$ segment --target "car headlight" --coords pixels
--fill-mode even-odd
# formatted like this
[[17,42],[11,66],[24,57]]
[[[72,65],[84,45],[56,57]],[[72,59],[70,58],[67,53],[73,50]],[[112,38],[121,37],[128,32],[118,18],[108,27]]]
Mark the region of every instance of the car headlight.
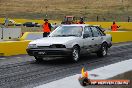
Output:
[[49,48],[66,48],[66,46],[61,44],[54,44],[49,46],[51,47]]
[[30,44],[29,43],[28,48],[37,48],[37,45],[35,44]]

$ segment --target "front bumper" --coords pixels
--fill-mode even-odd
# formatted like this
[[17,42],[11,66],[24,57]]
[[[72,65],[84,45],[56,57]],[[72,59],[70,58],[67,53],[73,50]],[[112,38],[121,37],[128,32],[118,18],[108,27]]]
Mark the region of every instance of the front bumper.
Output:
[[112,45],[112,43],[109,43],[108,46],[109,49]]
[[50,48],[48,49],[26,49],[26,50],[28,54],[28,55],[33,56],[37,56],[40,57],[38,56],[43,57],[61,57],[70,56],[72,53],[72,49],[62,48]]

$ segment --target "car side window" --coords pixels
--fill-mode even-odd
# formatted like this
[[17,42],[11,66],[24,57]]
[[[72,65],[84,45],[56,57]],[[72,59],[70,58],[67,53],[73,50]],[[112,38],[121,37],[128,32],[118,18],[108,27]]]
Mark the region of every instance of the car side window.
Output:
[[84,30],[84,34],[88,34],[90,38],[91,37],[94,35],[92,35],[92,31],[90,27],[85,27]]
[[105,36],[105,34],[101,28],[99,27],[95,27],[100,30],[97,30],[100,32],[101,36]]
[[100,29],[98,29],[95,27],[91,27],[93,34],[94,38],[95,37],[101,36],[101,34],[99,30]]

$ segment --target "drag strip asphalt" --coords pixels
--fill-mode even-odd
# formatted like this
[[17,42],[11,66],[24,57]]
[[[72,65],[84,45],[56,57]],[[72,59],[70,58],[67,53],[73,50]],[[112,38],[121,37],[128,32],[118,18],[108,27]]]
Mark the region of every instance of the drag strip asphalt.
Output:
[[[85,67],[86,70],[91,70],[108,65],[116,63],[121,61],[128,60],[132,58],[132,44],[130,41],[129,43],[117,44],[113,46],[112,47],[109,51],[108,56],[103,58],[98,58],[96,55],[92,54],[88,56],[82,57],[81,60],[77,63],[73,63],[68,60],[63,58],[59,59],[44,61],[40,63],[35,62],[35,58],[27,55],[21,55],[9,57],[5,57],[1,57],[2,59],[0,59],[0,88],[30,88],[41,85],[47,83],[63,78],[77,74],[80,74],[81,68],[84,67]],[[4,59],[2,58],[6,58]]]

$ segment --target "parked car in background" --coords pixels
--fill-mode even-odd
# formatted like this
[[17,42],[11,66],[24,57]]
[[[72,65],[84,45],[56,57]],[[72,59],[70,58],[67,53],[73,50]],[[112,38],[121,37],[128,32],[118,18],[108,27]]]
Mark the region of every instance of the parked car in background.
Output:
[[[22,26],[22,23],[15,22],[15,21],[10,19],[10,21],[9,19],[6,25],[9,26]],[[5,25],[5,23],[2,24]]]
[[80,55],[86,55],[89,53],[96,53],[98,57],[103,57],[107,55],[108,47],[109,49],[112,45],[112,37],[110,34],[106,34],[97,26],[93,26],[85,24],[73,24],[69,25],[62,25],[58,27],[47,37],[41,39],[35,40],[29,43],[27,50],[27,52],[30,56],[34,56],[37,61],[42,61],[44,57],[64,57],[68,56],[70,57],[72,61],[76,62],[80,59]]
[[25,22],[23,25],[23,26],[28,27],[40,27],[41,25],[35,22]]
[[12,23],[16,25],[14,26],[22,26],[22,23],[18,23],[13,20],[10,20],[8,21]]

